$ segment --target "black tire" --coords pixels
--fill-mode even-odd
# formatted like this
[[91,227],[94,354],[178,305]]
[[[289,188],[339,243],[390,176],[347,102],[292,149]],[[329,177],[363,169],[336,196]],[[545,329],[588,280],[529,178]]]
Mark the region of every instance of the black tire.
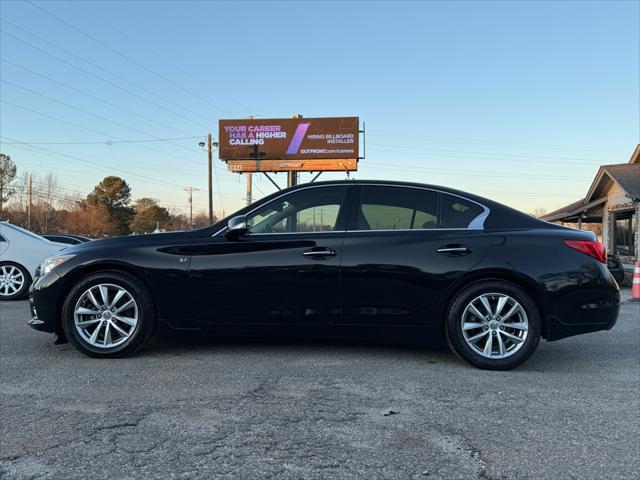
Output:
[[9,293],[5,294],[5,289],[0,280],[0,297],[0,301],[9,301],[21,299],[26,296],[32,283],[32,279],[27,269],[18,263],[8,261],[0,262],[0,279],[4,273],[4,270],[9,271],[10,268],[19,270],[24,280],[22,285],[18,291],[10,294]]
[[[490,370],[507,370],[517,367],[529,358],[534,352],[539,342],[541,334],[541,321],[539,308],[533,300],[522,288],[508,282],[500,281],[485,281],[473,284],[463,290],[456,296],[451,304],[447,314],[445,327],[447,339],[450,347],[460,357],[478,368]],[[462,320],[465,309],[475,299],[484,294],[490,293],[505,294],[519,303],[526,315],[528,322],[528,327],[526,339],[516,352],[505,358],[489,358],[475,351],[465,340],[462,327]],[[503,335],[499,332],[491,332],[487,326],[487,335]]]
[[[98,358],[120,358],[130,356],[140,350],[147,342],[155,330],[156,320],[155,308],[150,294],[145,286],[136,278],[123,272],[115,271],[105,271],[92,274],[80,280],[67,295],[62,310],[62,327],[66,336],[75,348],[86,355]],[[74,311],[76,304],[82,295],[89,289],[100,284],[110,284],[125,289],[136,302],[138,317],[136,326],[132,328],[133,331],[124,343],[111,347],[96,347],[83,338],[76,328],[74,316]]]

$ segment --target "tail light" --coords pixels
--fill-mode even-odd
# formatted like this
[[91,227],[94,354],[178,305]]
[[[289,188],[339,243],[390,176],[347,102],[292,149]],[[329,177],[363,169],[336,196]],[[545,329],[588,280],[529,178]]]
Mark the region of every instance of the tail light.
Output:
[[603,244],[597,241],[569,240],[564,240],[564,242],[567,246],[571,248],[579,251],[594,258],[599,261],[606,264],[607,260],[606,250]]

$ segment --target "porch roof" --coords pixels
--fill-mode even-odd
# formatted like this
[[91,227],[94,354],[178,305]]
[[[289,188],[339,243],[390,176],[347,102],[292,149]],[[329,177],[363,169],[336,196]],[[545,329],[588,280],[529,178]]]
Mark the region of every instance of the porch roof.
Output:
[[584,203],[584,199],[575,202],[541,217],[541,219],[549,222],[560,221],[571,223],[577,223],[579,219],[586,223],[598,223],[602,222],[603,211],[602,206],[606,201],[606,197],[587,203]]

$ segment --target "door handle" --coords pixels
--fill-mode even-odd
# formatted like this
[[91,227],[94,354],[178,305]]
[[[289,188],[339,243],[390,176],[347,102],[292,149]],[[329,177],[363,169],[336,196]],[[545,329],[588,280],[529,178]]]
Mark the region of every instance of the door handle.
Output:
[[467,246],[463,245],[446,245],[436,250],[438,253],[450,256],[461,256],[470,254],[471,250]]
[[336,254],[336,250],[323,248],[324,249],[311,250],[303,252],[302,255],[309,258],[318,258],[331,256],[335,256]]

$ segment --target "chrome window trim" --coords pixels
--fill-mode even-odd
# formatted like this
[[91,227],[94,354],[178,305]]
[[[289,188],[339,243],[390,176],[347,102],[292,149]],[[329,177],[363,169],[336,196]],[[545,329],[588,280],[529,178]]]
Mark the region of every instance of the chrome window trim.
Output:
[[[491,212],[490,208],[476,201],[455,193],[439,190],[434,188],[409,185],[404,185],[364,182],[353,182],[353,185],[368,186],[377,186],[403,188],[410,188],[430,191],[443,194],[454,196],[475,204],[483,208],[483,212],[473,219],[466,228],[461,228],[399,229],[389,230],[385,229],[379,230],[349,230],[314,232],[293,232],[271,233],[263,233],[251,234],[251,236],[272,235],[291,235],[315,233],[338,233],[342,232],[346,233],[357,232],[391,232],[398,231],[402,232],[411,231],[433,231],[484,230],[484,222]],[[294,190],[296,192],[313,188],[336,187],[344,184],[327,184],[323,185],[311,185]],[[226,226],[210,236],[214,237],[228,229]],[[247,216],[265,205],[260,205],[246,213],[245,216]],[[272,202],[284,196],[294,193],[295,192],[287,192],[274,198]],[[345,186],[350,186],[350,183]]]

